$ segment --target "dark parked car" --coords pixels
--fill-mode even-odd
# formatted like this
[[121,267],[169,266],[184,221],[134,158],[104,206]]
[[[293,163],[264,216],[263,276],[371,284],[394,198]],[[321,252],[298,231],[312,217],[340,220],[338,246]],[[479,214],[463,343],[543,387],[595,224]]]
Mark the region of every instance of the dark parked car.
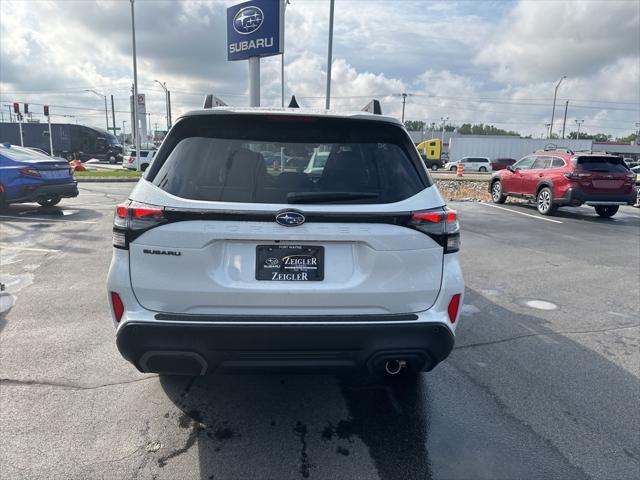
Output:
[[491,164],[493,171],[502,170],[507,168],[507,166],[512,165],[516,163],[516,160],[511,158],[497,158],[493,160],[492,159]]

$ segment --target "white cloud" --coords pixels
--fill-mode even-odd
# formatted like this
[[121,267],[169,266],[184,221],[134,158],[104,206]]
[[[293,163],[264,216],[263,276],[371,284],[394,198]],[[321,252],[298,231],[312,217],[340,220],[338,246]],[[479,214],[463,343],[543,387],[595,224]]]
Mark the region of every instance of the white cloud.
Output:
[[[634,104],[596,103],[594,99],[616,102],[638,102],[640,74],[637,2],[505,2],[485,1],[463,2],[359,2],[336,1],[332,97],[332,108],[359,109],[376,95],[382,102],[384,112],[401,116],[403,91],[416,95],[407,98],[406,118],[434,121],[445,115],[456,121],[491,122],[501,127],[535,133],[549,121],[553,88],[560,75],[568,75],[559,92],[559,109],[565,99],[570,98],[569,117],[585,117],[585,124],[616,134],[629,134],[640,115]],[[54,108],[52,112],[75,114],[80,122],[102,126],[101,99],[82,91],[91,87],[115,97],[118,123],[128,118],[128,99],[131,82],[131,43],[129,2],[102,1],[14,2],[0,0],[0,100],[96,108],[92,111]],[[164,94],[152,80],[164,80],[172,91],[173,115],[201,106],[205,93],[215,93],[230,104],[244,105],[247,101],[247,62],[227,62],[225,46],[225,8],[235,0],[180,2],[168,1],[136,2],[138,73],[141,91],[146,92],[153,122],[164,123]],[[328,30],[328,3],[295,0],[286,13],[286,99],[294,92],[304,106],[323,107],[326,81],[326,46]],[[280,105],[280,57],[262,59],[262,97],[264,105]]]
[[630,57],[637,58],[640,54],[640,1],[609,0],[605,1],[587,1],[519,2],[507,18],[497,26],[485,45],[479,51],[475,59],[478,65],[494,67],[492,74],[499,82],[525,84],[556,79],[563,75],[578,77],[591,75],[621,58]]

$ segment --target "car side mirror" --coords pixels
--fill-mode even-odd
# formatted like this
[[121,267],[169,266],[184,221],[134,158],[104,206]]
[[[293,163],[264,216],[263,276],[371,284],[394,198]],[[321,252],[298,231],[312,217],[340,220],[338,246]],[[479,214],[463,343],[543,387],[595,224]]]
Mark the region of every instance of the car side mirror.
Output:
[[515,167],[514,169],[513,165],[509,165],[505,168],[508,170],[512,172],[516,171],[515,170]]

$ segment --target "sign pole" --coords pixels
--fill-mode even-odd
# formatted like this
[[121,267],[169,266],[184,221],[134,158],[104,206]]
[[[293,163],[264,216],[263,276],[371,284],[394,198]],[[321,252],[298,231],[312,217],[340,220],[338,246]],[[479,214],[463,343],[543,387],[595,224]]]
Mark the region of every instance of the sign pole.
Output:
[[249,69],[249,87],[250,107],[260,107],[260,57],[255,56],[248,59]]
[[47,115],[48,125],[49,136],[50,150],[50,155],[52,156],[54,155],[53,150],[52,132],[51,128],[51,124],[50,115]]
[[24,147],[23,133],[22,126],[22,116],[19,112],[18,114],[19,131],[20,135],[21,146]]

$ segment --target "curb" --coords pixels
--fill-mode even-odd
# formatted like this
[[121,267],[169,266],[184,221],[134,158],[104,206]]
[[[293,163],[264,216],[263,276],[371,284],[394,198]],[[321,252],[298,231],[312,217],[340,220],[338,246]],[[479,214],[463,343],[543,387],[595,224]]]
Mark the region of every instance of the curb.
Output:
[[80,177],[76,177],[75,181],[79,183],[85,182],[92,183],[135,183],[139,181],[141,177]]

